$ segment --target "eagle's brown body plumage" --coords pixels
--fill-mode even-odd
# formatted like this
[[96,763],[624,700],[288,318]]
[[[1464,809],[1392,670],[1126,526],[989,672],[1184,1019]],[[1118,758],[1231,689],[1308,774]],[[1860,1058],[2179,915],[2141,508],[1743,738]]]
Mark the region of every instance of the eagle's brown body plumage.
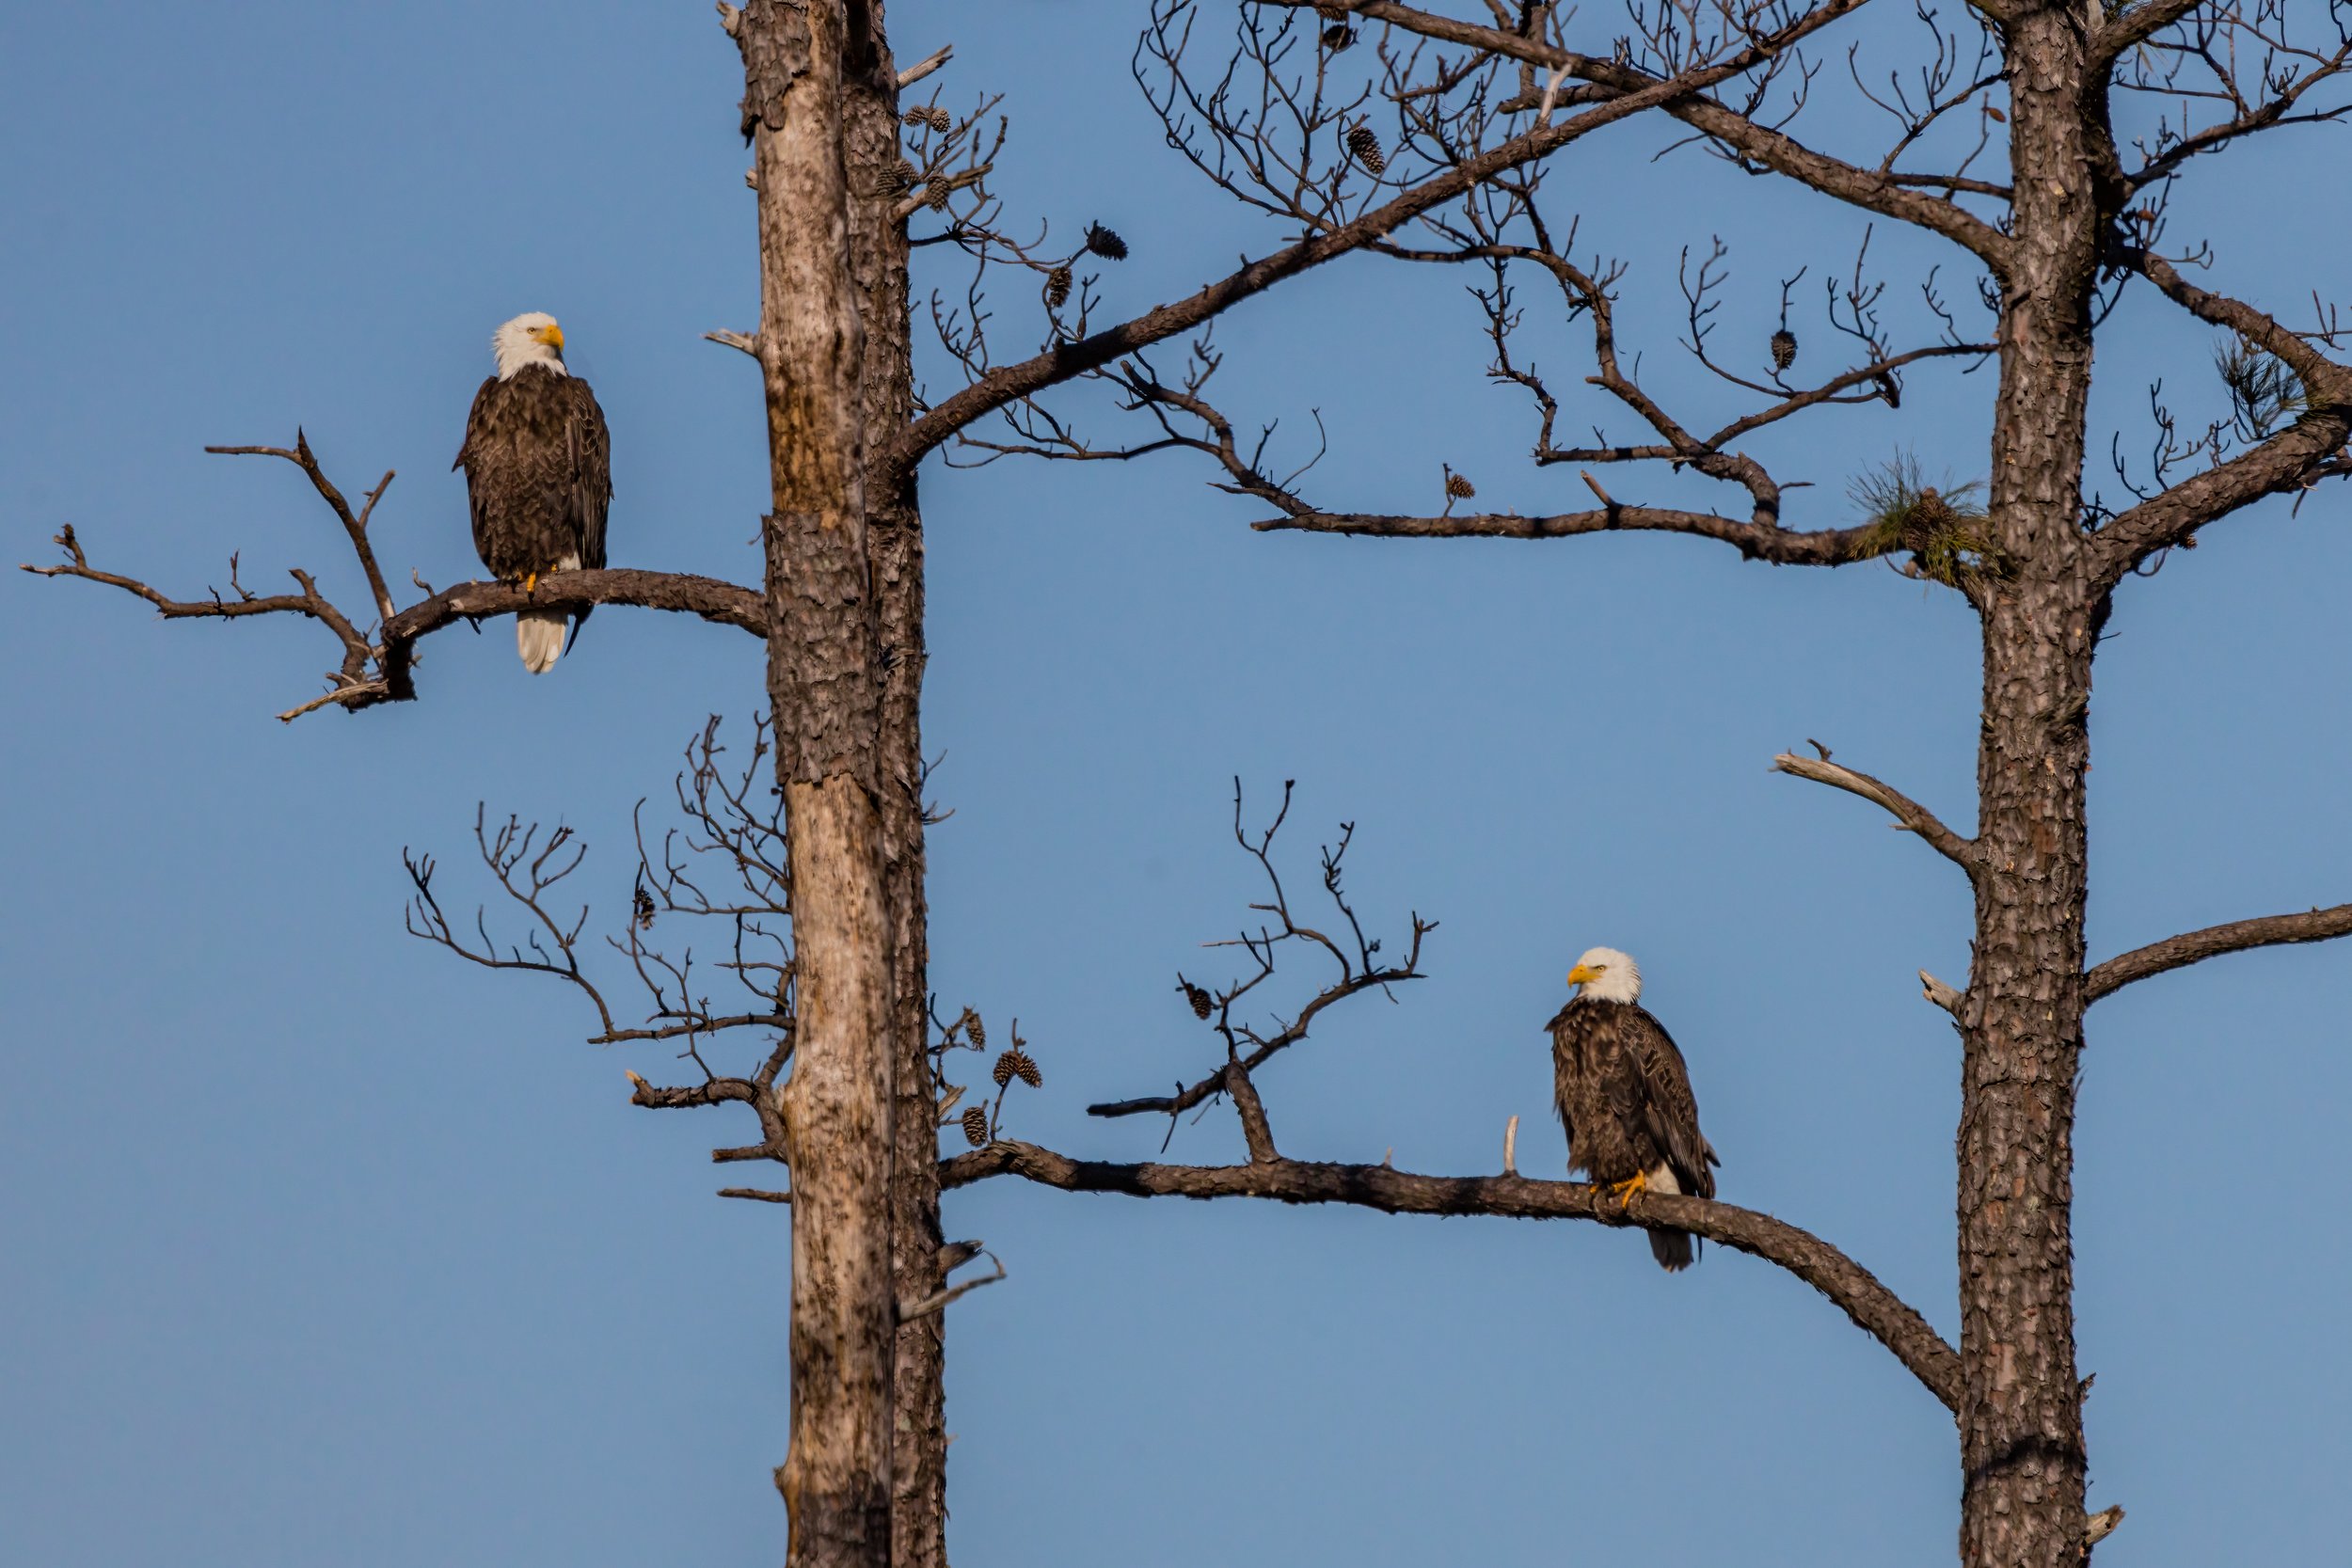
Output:
[[[485,380],[473,402],[461,448],[453,466],[466,470],[474,543],[485,567],[501,580],[516,580],[570,569],[600,569],[606,564],[606,526],[612,494],[610,436],[600,408],[588,384],[547,364],[527,364],[507,377]],[[525,620],[552,621],[558,630],[547,664],[561,646],[561,614],[526,612]],[[525,661],[532,663],[531,639],[524,636]],[[587,618],[582,609],[574,626]]]
[[[1613,1184],[1646,1176],[1652,1186],[1665,1190],[1661,1170],[1681,1194],[1711,1198],[1717,1190],[1711,1166],[1720,1163],[1699,1128],[1695,1101],[1683,1059],[1664,1027],[1638,1004],[1579,995],[1551,1019],[1556,1106],[1569,1139],[1571,1166],[1597,1183]],[[1669,1271],[1684,1268],[1695,1258],[1694,1238],[1685,1231],[1651,1230],[1653,1256]]]

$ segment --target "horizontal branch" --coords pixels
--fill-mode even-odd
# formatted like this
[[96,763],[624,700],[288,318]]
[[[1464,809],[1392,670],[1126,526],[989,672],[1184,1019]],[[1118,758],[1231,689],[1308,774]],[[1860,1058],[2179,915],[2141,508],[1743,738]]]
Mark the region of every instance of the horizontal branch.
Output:
[[796,1022],[788,1012],[770,1011],[723,1016],[692,1016],[677,1022],[644,1027],[611,1028],[587,1039],[586,1043],[597,1046],[683,1038],[691,1039],[737,1028],[756,1027],[790,1031]]
[[1973,876],[1978,861],[1976,841],[1958,835],[1925,807],[1879,780],[1821,758],[1808,758],[1784,752],[1773,759],[1772,768],[1846,791],[1880,805],[1898,819],[1897,826],[1915,832],[1928,844]]
[[[760,1144],[714,1148],[710,1158],[717,1164],[767,1160],[787,1164],[784,1141],[784,1124],[771,1089],[775,1072],[789,1053],[788,1041],[780,1045],[753,1080],[713,1076],[701,1084],[689,1085],[654,1085],[633,1070],[625,1069],[633,1088],[629,1102],[642,1107],[662,1109],[695,1109],[738,1102],[750,1105],[757,1115],[765,1136]],[[765,1201],[788,1202],[788,1197],[765,1196],[751,1189],[723,1189],[721,1196],[756,1196]]]
[[698,1085],[671,1086],[652,1084],[632,1070],[624,1069],[632,1085],[631,1103],[645,1108],[701,1108],[728,1103],[757,1103],[759,1096],[756,1086],[747,1080],[718,1077]]
[[1768,519],[1743,520],[1713,514],[1629,505],[1610,505],[1598,510],[1545,515],[1508,514],[1406,515],[1308,512],[1264,519],[1251,526],[1262,531],[1303,531],[1391,538],[1462,538],[1550,539],[1613,531],[1660,531],[1710,538],[1735,546],[1744,558],[1780,564],[1833,566],[1871,559],[1889,552],[1885,531],[1869,526],[1815,531],[1784,531]]
[[2095,1001],[2137,981],[2220,955],[2266,946],[2325,941],[2352,934],[2352,903],[2309,911],[2247,919],[2181,934],[2120,955],[2091,968],[2086,977],[2086,1001]]
[[1590,1220],[1612,1226],[1662,1226],[1682,1229],[1782,1267],[1820,1292],[1892,1353],[1948,1408],[1958,1409],[1962,1382],[1959,1356],[1924,1319],[1862,1267],[1820,1238],[1765,1214],[1706,1199],[1645,1192],[1626,1202],[1598,1186],[1510,1176],[1451,1178],[1411,1174],[1382,1165],[1358,1165],[1271,1159],[1242,1165],[1210,1167],[1077,1161],[1027,1143],[1003,1141],[942,1162],[939,1178],[944,1190],[1007,1174],[1066,1191],[1109,1193],[1136,1196],[1254,1197],[1298,1204],[1343,1203],[1392,1213]]
[[766,639],[768,616],[759,592],[729,581],[694,575],[629,569],[570,571],[540,578],[531,594],[516,585],[491,581],[469,582],[445,590],[400,612],[385,626],[381,652],[396,674],[389,700],[406,700],[414,694],[406,680],[410,651],[417,640],[453,624],[529,610],[578,611],[604,605],[618,605],[691,614]]
[[72,525],[54,538],[67,558],[61,564],[20,568],[36,576],[84,579],[126,593],[150,604],[167,620],[235,619],[279,614],[302,616],[326,626],[341,653],[327,690],[278,715],[287,721],[329,705],[354,711],[386,702],[413,700],[414,645],[423,637],[453,624],[532,610],[582,612],[597,605],[618,604],[693,614],[766,638],[765,601],[753,589],[700,576],[622,569],[571,572],[542,578],[529,594],[513,583],[469,582],[437,594],[419,579],[427,598],[397,612],[368,532],[371,516],[393,477],[388,472],[356,510],[327,477],[300,432],[294,447],[208,447],[214,454],[277,457],[300,467],[341,527],[369,586],[370,607],[357,615],[343,610],[319,589],[315,574],[298,567],[288,570],[299,593],[264,595],[251,594],[239,579],[239,557],[230,554],[228,591],[211,590],[197,598],[179,598],[140,578],[94,567]]

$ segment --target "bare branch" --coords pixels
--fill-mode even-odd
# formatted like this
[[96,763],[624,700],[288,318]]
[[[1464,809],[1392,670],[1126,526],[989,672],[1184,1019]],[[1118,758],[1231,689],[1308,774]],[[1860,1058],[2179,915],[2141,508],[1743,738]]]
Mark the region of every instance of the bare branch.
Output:
[[1006,1266],[992,1253],[982,1250],[979,1255],[987,1257],[995,1265],[994,1272],[941,1290],[917,1302],[900,1301],[897,1307],[897,1320],[901,1324],[939,1311],[974,1291],[997,1282],[1007,1277]]
[[1244,1129],[1246,1143],[1253,1162],[1265,1163],[1279,1159],[1263,1102],[1248,1074],[1238,1062],[1228,1064],[1224,1073],[1224,1087],[1234,1102]]
[[2092,71],[2102,69],[2145,40],[2183,20],[2205,0],[2144,0],[2139,4],[2114,10],[2094,38],[2088,65]]
[[2265,946],[2319,942],[2352,934],[2352,903],[2296,913],[2247,919],[2177,935],[2117,956],[2091,968],[2086,975],[2086,1001],[2095,1001],[2136,982],[2221,955]]
[[790,1193],[753,1188],[734,1187],[718,1190],[717,1196],[788,1205],[792,1202]]
[[246,446],[209,446],[203,450],[212,454],[272,456],[295,464],[302,471],[342,525],[365,574],[380,618],[389,620],[393,612],[389,593],[365,530],[374,508],[395,475],[388,470],[375,488],[363,497],[363,507],[356,515],[340,491],[328,479],[309,446],[306,436],[298,426],[294,449]]
[[920,61],[899,71],[897,79],[898,87],[903,90],[927,77],[949,63],[955,45],[950,43],[943,46]]
[[1919,970],[1918,976],[1922,985],[1923,999],[1950,1014],[1956,1015],[1963,997],[1962,992],[1924,970]]
[[[625,569],[605,569],[542,576],[531,594],[515,584],[475,581],[450,588],[400,612],[384,627],[384,657],[403,672],[414,642],[458,621],[472,621],[532,610],[574,611],[602,605],[619,605],[689,614],[766,639],[767,610],[759,591],[699,575]],[[404,681],[395,685],[394,701],[412,689]]]
[[1841,789],[1879,804],[1898,819],[1898,826],[1914,832],[1973,877],[1979,862],[1976,841],[1960,836],[1922,805],[1879,780],[1826,760],[1782,753],[1773,758],[1773,769]]
[[[1250,905],[1253,911],[1273,917],[1271,923],[1210,946],[1243,949],[1256,970],[1214,995],[1179,976],[1179,989],[1187,996],[1196,1016],[1219,1035],[1226,1055],[1225,1065],[1175,1093],[1089,1105],[1088,1114],[1107,1118],[1144,1114],[1178,1115],[1225,1093],[1233,1095],[1254,1157],[1274,1158],[1274,1144],[1250,1074],[1274,1056],[1304,1039],[1322,1012],[1352,997],[1423,977],[1419,966],[1423,941],[1438,924],[1412,914],[1408,950],[1401,961],[1382,962],[1380,940],[1367,937],[1343,889],[1343,868],[1355,826],[1343,822],[1339,842],[1321,850],[1322,887],[1346,927],[1343,942],[1298,921],[1269,851],[1288,815],[1295,783],[1286,780],[1281,806],[1269,826],[1254,835],[1243,829],[1241,781],[1235,780],[1233,832],[1242,848],[1256,861],[1270,888],[1267,900]],[[1337,975],[1286,1022],[1278,1018],[1272,1034],[1236,1017],[1235,1007],[1275,975],[1279,950],[1295,943],[1320,949],[1337,967]]]
[[[1953,204],[1906,187],[1886,173],[1851,165],[1805,147],[1780,131],[1756,121],[1692,88],[1650,102],[1754,165],[1791,178],[1837,200],[1924,228],[1967,248],[1999,275],[2008,267],[2010,242],[1997,229]],[[1549,71],[1559,71],[1623,97],[1606,102],[1605,107],[1655,93],[1657,81],[1629,65],[1572,53],[1534,38],[1442,17],[1389,0],[1365,0],[1354,8],[1358,15],[1389,23],[1424,37],[1470,46]],[[1854,8],[1832,3],[1808,12],[1771,38],[1771,47],[1745,51],[1739,71],[1709,71],[1708,87],[1746,70]],[[1311,5],[1315,0],[1268,0],[1272,4],[1293,7]]]
[[1590,1220],[1608,1225],[1680,1228],[1778,1265],[1819,1291],[1893,1354],[1947,1407],[1957,1410],[1961,1395],[1960,1358],[1925,1320],[1862,1267],[1816,1236],[1767,1215],[1715,1201],[1647,1192],[1624,1201],[1597,1186],[1515,1177],[1454,1178],[1408,1174],[1385,1165],[1343,1164],[1281,1159],[1212,1167],[1079,1161],[1027,1143],[1006,1141],[944,1161],[939,1170],[943,1190],[1006,1174],[1063,1190],[1142,1196],[1258,1197],[1291,1203],[1343,1203],[1396,1213]]
[[1296,531],[1394,538],[1441,538],[1478,537],[1546,539],[1620,531],[1651,531],[1699,536],[1732,545],[1746,558],[1778,564],[1833,566],[1876,558],[1892,547],[1869,526],[1814,531],[1785,531],[1764,517],[1743,521],[1722,515],[1616,504],[1600,510],[1547,515],[1487,514],[1470,515],[1401,515],[1312,513],[1265,519],[1251,525],[1262,532]]
[[[583,610],[599,604],[622,604],[693,614],[766,638],[766,610],[756,591],[698,576],[630,570],[580,571],[542,578],[531,594],[516,585],[490,582],[460,584],[397,611],[367,532],[373,513],[394,476],[388,472],[356,511],[325,472],[299,431],[295,447],[208,447],[215,454],[271,456],[297,466],[336,517],[368,582],[373,608],[354,618],[322,594],[311,571],[289,568],[299,593],[255,595],[238,580],[238,557],[230,555],[229,593],[213,590],[201,598],[180,599],[136,578],[94,568],[71,525],[54,539],[68,557],[63,564],[20,568],[36,576],[84,579],[123,591],[155,607],[166,619],[234,619],[289,613],[316,621],[332,632],[342,655],[326,691],[279,714],[286,721],[331,705],[354,711],[382,703],[414,700],[414,645],[421,638],[461,620],[469,622],[527,610]],[[374,641],[359,627],[372,623]]]
[[628,1074],[633,1086],[630,1103],[643,1107],[670,1109],[703,1108],[728,1103],[755,1103],[760,1096],[755,1086],[741,1079],[718,1078],[697,1085],[661,1086],[653,1085],[632,1070]]
[[2270,495],[2300,490],[2328,469],[2352,436],[2352,370],[2325,356],[2306,338],[2256,309],[2193,285],[2169,261],[2143,250],[2124,250],[2123,261],[2148,277],[2168,297],[2204,322],[2228,328],[2284,363],[2304,384],[2304,409],[2295,422],[2259,444],[2123,511],[2097,533],[2096,580],[2111,585],[2160,550],[2184,543],[2200,529]]
[[[1542,158],[1596,131],[1660,105],[1672,103],[1751,70],[1862,5],[1866,0],[1825,0],[1824,4],[1723,58],[1654,82],[1626,71],[1613,88],[1614,96],[1554,124],[1537,125],[1481,154],[1470,156],[1345,224],[1305,238],[1187,296],[1099,333],[1060,339],[1030,359],[992,369],[905,428],[896,444],[889,466],[902,471],[984,415],[1053,386],[1078,378],[1172,336],[1193,330],[1229,309],[1309,270],[1381,240],[1413,219],[1480,186],[1501,173]],[[1940,210],[2000,241],[1998,234],[1955,207],[1885,182],[1895,200]],[[1359,13],[1390,20],[1405,7],[1359,7]],[[1527,41],[1496,32],[1491,38],[1518,45]]]

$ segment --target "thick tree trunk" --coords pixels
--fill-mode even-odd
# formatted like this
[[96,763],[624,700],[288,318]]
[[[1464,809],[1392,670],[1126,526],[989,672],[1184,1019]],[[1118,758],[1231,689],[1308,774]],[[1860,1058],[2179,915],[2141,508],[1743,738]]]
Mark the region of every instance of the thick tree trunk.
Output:
[[793,1069],[779,1096],[793,1188],[789,1453],[777,1477],[791,1520],[788,1561],[797,1568],[886,1568],[890,1559],[892,1370],[895,1311],[890,1237],[892,971],[878,794],[876,612],[868,566],[863,477],[863,332],[850,264],[843,139],[843,79],[866,62],[864,8],[831,0],[754,0],[735,23],[746,71],[745,129],[754,140],[763,293],[758,346],[769,418],[773,506],[765,530],[771,626],[769,672],[792,884],[797,1030]]
[[1974,970],[1960,1017],[1965,1050],[1957,1187],[1963,1394],[1959,1418],[1963,1471],[1961,1560],[1971,1568],[2074,1568],[2083,1553],[2086,1460],[2074,1338],[2071,1216],[2072,1132],[2084,1008],[2087,725],[2091,663],[2106,598],[2088,582],[2079,496],[2091,360],[2090,305],[2102,222],[2090,171],[2084,40],[2078,7],[2027,12],[2010,23],[2016,259],[2002,302],[2001,367],[1990,489],[1991,530],[2009,561],[1976,591],[1983,620],[1984,666]]
[[2088,748],[2082,715],[2090,679],[2090,617],[2070,584],[2018,581],[1988,605],[1979,782],[1981,816],[1973,979],[1962,1015],[1964,1053],[1958,1195],[1963,1396],[1959,1420],[1964,1480],[1961,1560],[1974,1568],[2053,1568],[2080,1560],[2086,1461],[2074,1357],[2071,1236],[2071,1140],[2084,1009],[2082,918],[2087,873],[2083,778]]
[[[885,898],[892,950],[891,1041],[895,1099],[891,1221],[895,1290],[898,1301],[927,1300],[941,1288],[936,1105],[930,1065],[920,702],[925,666],[923,533],[913,475],[876,477],[885,436],[907,424],[913,404],[907,245],[894,187],[876,178],[900,156],[896,72],[879,3],[871,6],[870,65],[844,81],[844,127],[850,191],[850,225],[852,271],[865,326],[863,404],[867,442],[868,552],[884,663],[880,700],[879,777]],[[932,1312],[898,1328],[894,1373],[892,1559],[898,1568],[945,1568],[944,1312]]]

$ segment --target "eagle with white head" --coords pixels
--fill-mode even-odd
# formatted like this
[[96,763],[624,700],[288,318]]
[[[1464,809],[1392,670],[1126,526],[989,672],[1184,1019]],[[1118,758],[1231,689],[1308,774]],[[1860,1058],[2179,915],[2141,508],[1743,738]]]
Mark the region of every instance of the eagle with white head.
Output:
[[[551,315],[530,311],[501,325],[491,337],[497,372],[479,388],[453,467],[466,470],[474,543],[483,563],[497,578],[534,592],[540,577],[606,564],[606,525],[612,493],[609,433],[600,408],[587,383],[568,373],[563,356],[564,335]],[[563,611],[525,610],[516,619],[517,651],[532,674],[551,669],[566,644],[566,617]],[[584,623],[589,610],[582,607],[572,626]]]
[[[1551,1021],[1556,1106],[1569,1139],[1570,1167],[1629,1201],[1632,1193],[1646,1190],[1712,1198],[1716,1193],[1713,1166],[1721,1163],[1700,1130],[1695,1102],[1683,1057],[1664,1027],[1639,1004],[1643,978],[1633,958],[1613,948],[1596,947],[1582,954],[1565,979],[1580,990]],[[1682,1229],[1652,1228],[1648,1237],[1655,1259],[1670,1273],[1689,1266],[1696,1257],[1697,1239]]]

